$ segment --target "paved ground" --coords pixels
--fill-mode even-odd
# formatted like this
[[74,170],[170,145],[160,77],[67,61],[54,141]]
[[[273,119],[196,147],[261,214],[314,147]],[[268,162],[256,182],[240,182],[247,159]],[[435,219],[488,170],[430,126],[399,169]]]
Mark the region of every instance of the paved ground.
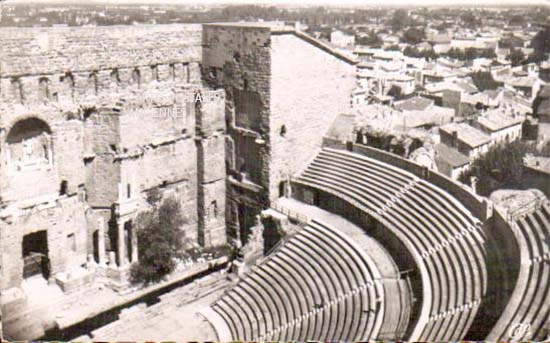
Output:
[[[15,317],[6,316],[4,324],[10,326],[13,337],[22,337],[26,339],[33,339],[38,338],[44,333],[41,327],[47,330],[56,327],[63,329],[115,307],[120,306],[153,291],[192,276],[208,269],[211,261],[205,261],[191,265],[176,271],[165,281],[145,288],[137,289],[130,289],[122,294],[116,292],[104,285],[104,280],[100,278],[73,293],[64,294],[56,283],[49,284],[41,277],[30,278],[24,281],[21,287],[27,298],[27,307]],[[228,260],[224,256],[213,263],[222,263]]]
[[[106,341],[210,341],[217,341],[217,335],[208,321],[196,313],[202,308],[214,302],[224,291],[228,287],[229,283],[225,276],[219,274],[209,276],[197,283],[184,286],[162,295],[160,302],[148,307],[144,304],[138,305],[121,314],[121,318],[117,321],[103,327],[92,332],[92,337],[81,337],[73,339],[73,341],[83,340]],[[201,296],[206,291],[207,295]]]

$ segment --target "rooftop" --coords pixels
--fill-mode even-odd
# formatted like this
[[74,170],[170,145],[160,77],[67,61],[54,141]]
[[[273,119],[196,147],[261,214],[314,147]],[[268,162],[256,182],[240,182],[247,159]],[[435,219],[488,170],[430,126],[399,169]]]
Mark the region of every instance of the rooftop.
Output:
[[469,158],[456,150],[444,144],[436,144],[434,147],[436,155],[435,156],[436,160],[439,160],[452,166],[453,167],[461,167],[469,163]]
[[477,119],[478,123],[484,127],[491,131],[497,131],[502,130],[509,127],[522,124],[524,120],[522,117],[518,116],[507,115],[498,109],[491,111],[485,113]]
[[524,165],[533,169],[546,173],[550,174],[550,157],[543,157],[539,156],[527,155],[524,159]]
[[491,137],[480,130],[469,125],[465,123],[451,123],[440,127],[440,131],[442,131],[450,135],[456,132],[458,139],[470,147],[475,148],[480,146],[491,142]]
[[434,104],[434,101],[424,97],[417,96],[404,100],[399,101],[394,103],[395,108],[399,110],[408,111],[419,111],[426,110]]

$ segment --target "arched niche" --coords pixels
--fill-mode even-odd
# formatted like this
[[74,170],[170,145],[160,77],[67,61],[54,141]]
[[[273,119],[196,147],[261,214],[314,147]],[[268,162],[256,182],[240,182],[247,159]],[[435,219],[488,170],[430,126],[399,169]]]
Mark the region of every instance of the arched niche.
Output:
[[53,165],[53,158],[51,130],[47,123],[40,119],[35,117],[18,120],[10,129],[6,137],[8,165],[11,170],[17,171],[32,170]]

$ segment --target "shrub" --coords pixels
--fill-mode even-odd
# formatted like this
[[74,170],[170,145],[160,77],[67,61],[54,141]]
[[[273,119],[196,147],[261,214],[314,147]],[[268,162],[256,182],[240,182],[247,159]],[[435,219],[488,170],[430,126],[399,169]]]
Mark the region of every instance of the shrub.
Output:
[[184,232],[180,229],[186,222],[182,213],[181,204],[174,199],[168,199],[155,206],[149,211],[141,213],[136,220],[138,224],[137,228],[138,248],[139,262],[131,267],[131,282],[135,284],[140,283],[147,284],[159,282],[167,275],[175,269],[177,260],[183,256],[184,252]]

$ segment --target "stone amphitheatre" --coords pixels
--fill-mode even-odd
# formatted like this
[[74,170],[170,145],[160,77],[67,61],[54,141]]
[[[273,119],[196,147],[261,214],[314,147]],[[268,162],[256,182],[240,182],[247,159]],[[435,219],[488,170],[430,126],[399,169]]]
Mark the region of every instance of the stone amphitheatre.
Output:
[[[186,216],[185,237],[206,250],[228,244],[241,249],[223,276],[223,290],[205,304],[181,315],[201,320],[197,327],[204,327],[202,340],[233,341],[348,341],[381,340],[437,341],[479,340],[498,341],[544,340],[550,335],[550,203],[539,195],[525,205],[509,209],[440,174],[398,156],[354,142],[354,133],[336,130],[339,115],[351,112],[351,95],[356,86],[355,60],[291,26],[246,22],[194,25],[156,25],[104,27],[4,28],[0,31],[0,268],[1,321],[5,338],[17,340],[47,338],[50,331],[72,326],[53,314],[49,317],[36,308],[36,297],[27,290],[57,288],[59,300],[77,295],[98,282],[122,297],[128,296],[128,268],[139,260],[135,230],[138,213],[148,208],[147,196],[153,189],[180,202]],[[78,333],[94,340],[110,339],[92,331]],[[190,294],[180,292],[170,298],[174,303]],[[143,305],[138,309],[143,313],[157,305]]]

